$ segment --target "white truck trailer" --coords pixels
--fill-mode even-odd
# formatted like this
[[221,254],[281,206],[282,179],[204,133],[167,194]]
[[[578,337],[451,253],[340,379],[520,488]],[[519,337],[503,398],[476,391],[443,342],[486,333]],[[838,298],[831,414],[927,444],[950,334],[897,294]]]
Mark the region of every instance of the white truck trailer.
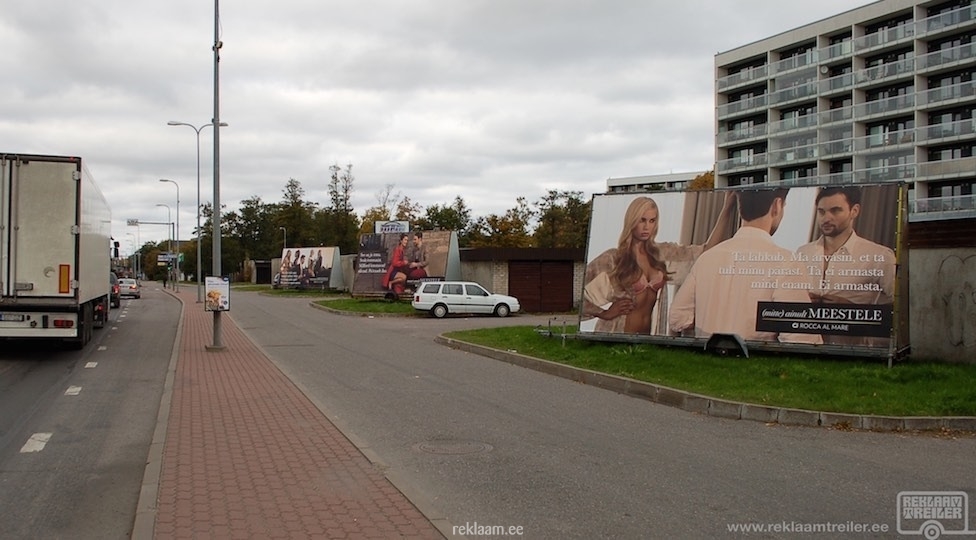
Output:
[[0,338],[38,339],[63,341],[75,348],[81,348],[91,340],[93,329],[104,325],[110,309],[111,233],[111,214],[107,202],[79,157],[14,154],[0,154],[0,294]]

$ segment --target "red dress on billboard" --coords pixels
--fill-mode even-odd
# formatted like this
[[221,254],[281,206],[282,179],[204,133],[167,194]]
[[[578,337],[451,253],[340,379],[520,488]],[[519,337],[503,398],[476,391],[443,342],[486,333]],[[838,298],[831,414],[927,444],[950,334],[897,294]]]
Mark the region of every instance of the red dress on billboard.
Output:
[[[398,272],[407,272],[408,263],[405,258],[404,249],[403,245],[397,245],[393,252],[388,270],[382,280],[382,285],[384,289],[388,289],[393,276]],[[398,294],[404,292],[404,283],[394,283],[394,292]]]

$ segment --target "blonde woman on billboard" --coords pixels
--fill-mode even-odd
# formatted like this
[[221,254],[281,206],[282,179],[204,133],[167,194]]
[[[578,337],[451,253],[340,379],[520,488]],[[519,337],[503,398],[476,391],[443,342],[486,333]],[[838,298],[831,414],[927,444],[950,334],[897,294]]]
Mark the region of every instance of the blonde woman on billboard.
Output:
[[693,261],[706,249],[722,240],[720,231],[724,231],[735,200],[734,196],[727,195],[720,217],[705,245],[682,245],[671,242],[656,242],[659,225],[659,208],[654,199],[644,196],[635,198],[629,205],[624,215],[624,222],[616,248],[608,249],[592,260],[586,268],[582,313],[585,320],[596,318],[595,332],[653,335],[667,335],[668,292],[666,285],[669,279],[668,260]]

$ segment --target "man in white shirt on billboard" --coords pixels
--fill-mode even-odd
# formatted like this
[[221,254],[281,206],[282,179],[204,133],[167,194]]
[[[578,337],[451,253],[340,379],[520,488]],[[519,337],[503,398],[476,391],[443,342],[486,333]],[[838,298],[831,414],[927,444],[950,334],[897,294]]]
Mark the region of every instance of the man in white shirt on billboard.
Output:
[[[820,279],[808,293],[813,303],[884,305],[892,304],[894,299],[895,255],[892,249],[863,238],[855,232],[854,224],[861,212],[861,188],[854,186],[820,188],[816,198],[816,218],[821,237],[814,241],[799,247],[796,252],[811,268],[818,267]],[[884,347],[889,344],[890,338],[882,337],[828,335],[824,334],[824,343],[840,345]]]
[[744,340],[820,344],[823,340],[816,334],[773,332],[756,330],[758,302],[810,303],[806,289],[788,286],[802,277],[802,268],[794,261],[793,252],[774,243],[772,238],[783,220],[788,188],[737,191],[741,226],[734,236],[700,255],[682,286],[678,290],[671,305],[669,324],[672,331],[680,333],[693,329],[695,337],[708,337],[715,333],[736,334]]

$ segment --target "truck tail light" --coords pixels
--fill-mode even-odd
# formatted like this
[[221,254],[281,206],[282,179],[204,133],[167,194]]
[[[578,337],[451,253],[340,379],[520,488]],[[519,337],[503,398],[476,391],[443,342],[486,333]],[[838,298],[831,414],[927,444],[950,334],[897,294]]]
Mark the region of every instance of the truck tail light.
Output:
[[55,319],[53,322],[53,326],[56,328],[72,328],[74,325],[73,321],[69,319]]

